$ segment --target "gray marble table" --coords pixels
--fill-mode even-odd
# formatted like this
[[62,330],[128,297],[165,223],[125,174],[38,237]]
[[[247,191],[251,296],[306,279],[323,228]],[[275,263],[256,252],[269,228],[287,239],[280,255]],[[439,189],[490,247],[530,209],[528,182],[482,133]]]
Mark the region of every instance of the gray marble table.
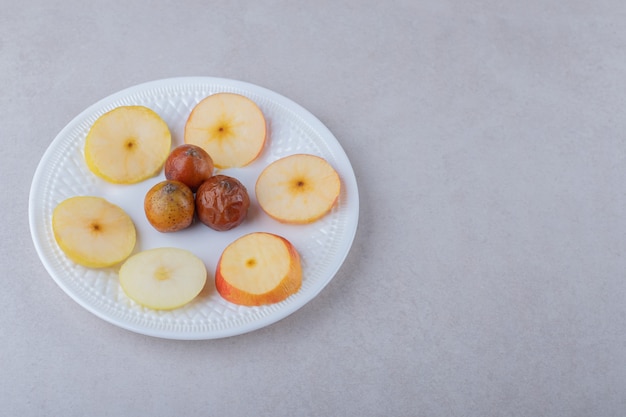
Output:
[[[0,414],[8,416],[564,416],[624,416],[626,406],[626,2],[614,0],[545,1],[429,0],[288,2],[284,1],[186,2],[112,1],[98,2],[3,1],[0,16],[0,117],[3,172],[0,306]],[[206,341],[167,340],[129,332],[100,319],[75,303],[51,278],[37,256],[28,227],[28,200],[31,182],[42,155],[60,130],[84,109],[112,93],[143,82],[179,76],[216,76],[245,81],[276,91],[305,107],[332,131],[350,159],[360,187],[360,218],[352,250],[333,280],[317,297],[287,318],[245,335]]]

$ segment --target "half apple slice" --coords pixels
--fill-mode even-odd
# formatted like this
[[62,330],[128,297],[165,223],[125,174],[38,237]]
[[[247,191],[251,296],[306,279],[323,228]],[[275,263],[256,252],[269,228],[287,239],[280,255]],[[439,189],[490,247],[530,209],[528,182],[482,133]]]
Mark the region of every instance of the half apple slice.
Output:
[[159,310],[169,310],[183,306],[193,300],[201,291],[206,283],[207,273],[206,268],[202,260],[192,253],[186,250],[172,247],[166,247],[146,250],[129,257],[122,265],[119,272],[119,279],[121,287],[129,298],[146,307]]
[[62,251],[73,261],[83,266],[96,268],[112,266],[126,259],[134,249],[136,241],[136,230],[133,222],[126,212],[118,206],[109,202],[103,198],[91,196],[76,196],[67,199],[58,204],[53,211],[52,218],[52,226],[55,239]]
[[170,151],[171,145],[171,134],[167,125],[155,111],[143,106],[120,106],[102,115],[94,122],[87,135],[84,147],[84,155],[87,166],[93,173],[109,182],[123,184],[130,184],[139,182],[156,175],[162,167]]
[[283,237],[274,234],[262,232],[253,232],[238,239],[226,247],[219,259],[215,277],[216,289],[224,299],[236,304],[247,306],[256,306],[281,302],[299,290],[302,284],[302,271],[300,257],[293,244]]

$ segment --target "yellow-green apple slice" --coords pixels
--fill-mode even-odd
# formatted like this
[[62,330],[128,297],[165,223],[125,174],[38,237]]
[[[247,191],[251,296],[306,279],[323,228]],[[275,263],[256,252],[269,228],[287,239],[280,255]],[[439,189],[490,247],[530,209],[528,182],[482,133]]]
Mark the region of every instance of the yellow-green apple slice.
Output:
[[215,279],[216,289],[223,298],[233,303],[246,306],[256,306],[281,302],[299,290],[302,283],[302,271],[299,254],[293,244],[283,237],[274,234],[262,232],[253,232],[237,239],[225,248],[218,262]]
[[337,200],[340,193],[341,183],[338,173],[325,159],[314,155],[304,154],[295,154],[280,159],[267,166],[258,177],[255,188],[257,200],[262,209],[271,217],[283,223],[302,224],[314,222],[329,212]]
[[128,258],[122,265],[119,272],[120,285],[127,296],[142,306],[158,310],[170,310],[183,306],[193,300],[201,291],[206,283],[207,271],[203,261],[191,252],[183,249],[171,247],[162,247],[139,252]]
[[136,231],[132,220],[122,208],[100,197],[86,196],[75,196],[67,199],[58,204],[53,211],[52,218],[52,226],[55,239],[62,251],[73,261],[83,266],[96,268],[114,265],[126,259],[134,249],[136,241]]
[[266,123],[264,115],[256,103],[244,96],[232,93],[216,93],[205,98],[192,109],[185,126],[184,137],[185,142],[203,148],[211,157],[216,168],[229,168],[246,166],[256,159],[262,151],[266,138]]
[[111,183],[128,184],[136,183],[156,175],[161,169],[170,152],[171,144],[171,133],[165,121],[154,111],[144,106],[120,106],[100,116],[93,124],[87,135],[84,148],[85,161],[89,169],[95,174]]

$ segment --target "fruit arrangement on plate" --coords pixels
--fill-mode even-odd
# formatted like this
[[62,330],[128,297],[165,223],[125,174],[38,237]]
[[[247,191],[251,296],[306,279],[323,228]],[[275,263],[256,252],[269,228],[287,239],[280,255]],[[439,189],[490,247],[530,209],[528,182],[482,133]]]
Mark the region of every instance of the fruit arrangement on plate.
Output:
[[[228,168],[245,168],[260,156],[268,139],[267,121],[259,106],[246,96],[232,93],[214,93],[201,100],[191,111],[185,123],[184,144],[172,148],[172,138],[168,126],[157,113],[146,107],[137,105],[120,106],[100,116],[92,125],[85,140],[84,155],[86,165],[93,174],[113,184],[132,184],[142,182],[163,172],[166,179],[152,186],[137,204],[142,205],[146,220],[159,233],[175,233],[190,227],[206,227],[207,234],[223,232],[237,227],[246,221],[251,204],[249,192],[254,192],[261,214],[292,227],[315,222],[327,214],[336,203],[341,189],[341,181],[336,171],[325,159],[311,154],[295,153],[271,162],[260,172],[253,190],[248,190],[237,178],[218,172]],[[52,224],[55,240],[68,259],[88,268],[119,266],[119,283],[125,294],[140,305],[156,310],[169,310],[183,306],[195,299],[205,286],[208,275],[205,263],[190,251],[175,246],[143,250],[136,247],[137,235],[133,219],[121,208],[101,197],[80,195],[63,200],[53,211]],[[216,292],[227,301],[238,305],[255,306],[277,303],[298,292],[302,284],[303,271],[297,247],[285,237],[264,231],[253,231],[233,240],[221,253],[214,275]]]

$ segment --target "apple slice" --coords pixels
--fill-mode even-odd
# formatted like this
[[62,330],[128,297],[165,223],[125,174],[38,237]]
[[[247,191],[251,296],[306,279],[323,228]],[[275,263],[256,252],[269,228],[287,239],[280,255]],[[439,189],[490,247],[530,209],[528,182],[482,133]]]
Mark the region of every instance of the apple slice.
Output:
[[123,184],[130,184],[139,182],[156,175],[162,167],[169,154],[171,146],[171,134],[167,125],[157,113],[144,106],[120,106],[99,117],[92,126],[88,133],[85,141],[84,152],[85,160],[88,167],[93,173],[109,182]]
[[300,224],[307,224],[315,221],[327,214],[336,202],[340,193],[341,185],[339,175],[325,159],[317,156],[306,154],[295,154],[275,161],[266,167],[258,177],[255,188],[257,200],[262,209],[271,217],[283,223]]
[[221,168],[243,167],[249,164],[258,157],[262,150],[266,139],[266,123],[264,115],[256,103],[244,96],[232,93],[216,93],[205,98],[196,105],[191,112],[185,125],[184,142],[202,147],[211,157],[216,167]]
[[52,226],[55,239],[62,251],[73,261],[83,266],[97,268],[111,266],[120,262],[127,258],[134,249],[136,241],[136,231],[133,222],[124,210],[101,197],[83,196],[75,196],[67,199],[58,204],[53,211],[52,218]]
[[246,306],[256,306],[280,302],[299,290],[302,283],[302,271],[299,254],[291,242],[284,238],[274,234],[262,232],[253,232],[237,239],[225,248],[218,262],[215,279],[216,289],[224,299],[233,303]]
[[141,305],[152,309],[163,310],[171,310],[182,306],[193,300],[201,291],[206,283],[207,275],[206,268],[202,260],[192,253],[186,250],[172,247],[164,247],[147,250],[137,253],[126,260],[122,265],[119,271],[119,282],[127,296]]

